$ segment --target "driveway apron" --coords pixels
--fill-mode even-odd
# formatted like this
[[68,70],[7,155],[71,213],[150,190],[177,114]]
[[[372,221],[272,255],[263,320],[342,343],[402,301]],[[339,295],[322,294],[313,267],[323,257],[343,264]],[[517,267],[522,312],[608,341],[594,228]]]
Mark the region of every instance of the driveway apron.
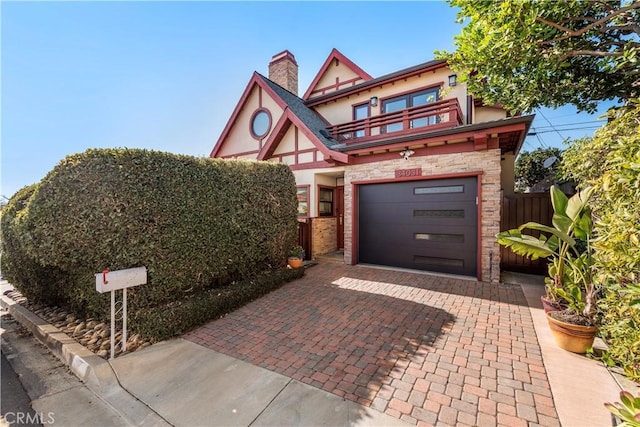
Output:
[[501,285],[424,274],[323,262],[306,270],[305,276],[226,316],[187,333],[184,338],[210,349],[271,370],[411,423],[422,425],[450,425],[559,426],[558,420],[530,313],[521,288],[515,285]]

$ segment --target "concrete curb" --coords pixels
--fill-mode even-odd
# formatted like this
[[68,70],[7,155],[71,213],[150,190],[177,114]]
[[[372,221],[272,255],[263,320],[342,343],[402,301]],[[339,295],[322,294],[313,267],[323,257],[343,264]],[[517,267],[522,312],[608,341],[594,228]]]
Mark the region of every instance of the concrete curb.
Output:
[[10,313],[15,319],[32,333],[34,337],[44,345],[58,358],[69,367],[74,374],[101,400],[110,407],[132,426],[144,426],[171,425],[141,401],[125,390],[120,384],[109,362],[93,353],[54,326],[48,323],[16,302],[3,294],[11,286],[5,283],[2,287],[2,295],[0,295],[0,305]]

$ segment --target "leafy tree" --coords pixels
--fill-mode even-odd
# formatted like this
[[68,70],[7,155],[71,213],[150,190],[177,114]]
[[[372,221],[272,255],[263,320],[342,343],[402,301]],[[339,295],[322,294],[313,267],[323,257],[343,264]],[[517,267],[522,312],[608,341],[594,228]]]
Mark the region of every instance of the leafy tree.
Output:
[[[520,153],[515,163],[515,171],[516,191],[523,192],[528,187],[532,187],[537,184],[543,182],[548,182],[549,188],[560,176],[557,167],[562,159],[562,150],[558,148],[553,147],[551,148],[538,148],[531,152],[524,151]],[[558,160],[549,167],[545,167],[543,162],[555,156]]]
[[576,105],[580,110],[595,111],[599,100],[628,99],[640,96],[640,0],[570,0],[566,1],[548,0],[507,0],[503,1],[483,0],[449,0],[450,4],[459,8],[458,22],[468,22],[455,42],[457,50],[452,53],[436,51],[436,55],[447,60],[452,69],[459,73],[461,81],[466,81],[470,91],[490,104],[499,103],[514,111],[530,111],[542,105],[553,108],[570,103]]
[[598,130],[593,137],[580,140],[565,151],[563,166],[566,175],[583,185],[593,186],[598,197],[594,200],[593,210],[597,220],[595,225],[598,237],[594,243],[596,267],[599,281],[607,284],[601,303],[603,317],[601,333],[607,340],[610,349],[604,356],[604,362],[621,365],[628,376],[640,381],[640,99],[617,111],[611,111],[609,124]]

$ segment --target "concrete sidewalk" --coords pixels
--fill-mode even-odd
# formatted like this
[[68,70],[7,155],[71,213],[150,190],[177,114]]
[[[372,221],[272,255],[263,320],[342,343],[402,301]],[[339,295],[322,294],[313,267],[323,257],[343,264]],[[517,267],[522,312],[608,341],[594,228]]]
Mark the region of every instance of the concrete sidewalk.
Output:
[[341,426],[402,426],[409,425],[402,421],[287,377],[207,349],[183,339],[172,339],[115,359],[111,363],[121,385],[134,396],[144,402],[167,422],[177,426],[202,426],[213,425],[236,426],[314,426],[318,425]]

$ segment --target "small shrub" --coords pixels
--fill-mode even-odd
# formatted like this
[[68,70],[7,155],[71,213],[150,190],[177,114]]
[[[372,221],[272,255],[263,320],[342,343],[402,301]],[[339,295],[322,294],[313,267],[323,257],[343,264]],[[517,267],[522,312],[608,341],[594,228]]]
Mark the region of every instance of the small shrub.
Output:
[[282,269],[264,273],[254,278],[215,289],[207,290],[186,299],[177,300],[158,307],[138,309],[131,318],[130,323],[137,332],[146,337],[161,340],[182,334],[211,320],[216,319],[280,287],[285,283],[302,277],[305,269]]

